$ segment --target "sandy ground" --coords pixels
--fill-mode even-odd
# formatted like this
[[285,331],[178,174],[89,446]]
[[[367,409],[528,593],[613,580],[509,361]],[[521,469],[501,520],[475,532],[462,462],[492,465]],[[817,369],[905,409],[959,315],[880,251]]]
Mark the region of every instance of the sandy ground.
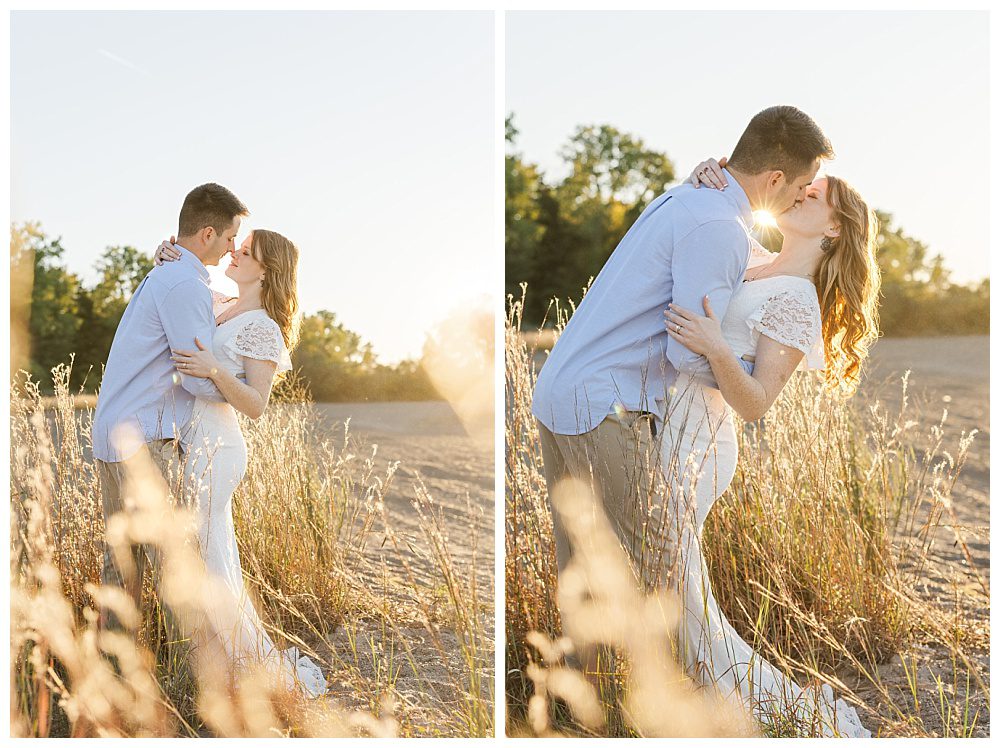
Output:
[[[989,685],[989,599],[956,541],[956,533],[964,538],[976,570],[989,589],[989,345],[987,335],[966,337],[883,339],[873,349],[863,394],[879,393],[880,400],[899,409],[901,387],[897,384],[904,371],[910,370],[909,388],[911,409],[922,433],[940,421],[944,409],[948,412],[944,427],[944,449],[955,455],[961,433],[978,429],[965,466],[952,492],[956,519],[937,529],[929,563],[916,586],[922,596],[962,619],[967,638],[966,652],[987,689]],[[943,722],[934,675],[944,680],[946,697],[964,710],[965,678],[954,684],[954,669],[947,649],[929,638],[918,640],[903,654],[910,665],[911,657],[916,663],[920,697],[919,713],[926,727],[941,735]],[[989,695],[973,681],[968,705],[970,716],[979,710],[978,724],[972,734],[978,737],[989,736]],[[885,680],[899,689],[900,703],[913,704],[899,656],[881,669]],[[901,725],[898,734],[907,734]]]
[[985,578],[989,577],[989,344],[987,335],[941,338],[886,339],[878,342],[872,352],[869,369],[862,393],[877,393],[883,401],[898,409],[901,389],[898,383],[904,371],[910,370],[909,394],[922,431],[939,422],[945,409],[948,417],[944,423],[945,447],[954,454],[961,433],[977,430],[964,467],[954,490],[954,507],[960,523],[969,534],[968,543],[974,561]]
[[863,394],[876,393],[889,407],[898,409],[901,395],[900,378],[907,369],[911,370],[909,381],[909,397],[913,415],[918,421],[917,429],[926,433],[946,413],[943,448],[954,455],[963,432],[977,431],[968,453],[967,461],[953,490],[953,504],[957,521],[941,528],[937,550],[940,558],[961,567],[966,575],[970,574],[969,565],[960,549],[952,547],[956,530],[965,540],[976,568],[985,581],[989,579],[989,351],[987,336],[880,340],[872,352],[870,369],[862,390]]
[[[432,562],[418,551],[427,546],[412,502],[421,481],[439,511],[450,553],[461,576],[475,580],[482,609],[480,617],[490,649],[483,653],[484,675],[492,689],[494,624],[494,461],[493,441],[469,437],[460,421],[446,402],[320,404],[316,405],[333,438],[341,438],[348,418],[350,434],[362,444],[377,445],[377,465],[400,464],[385,501],[390,524],[406,546],[415,550],[404,557],[409,573],[386,539],[382,521],[376,522],[373,538],[366,547],[360,573],[375,595],[396,601],[400,610],[413,609],[412,578],[443,600],[442,581]],[[405,638],[415,669],[399,655],[401,664],[393,680],[393,694],[401,703],[400,713],[406,728],[417,734],[439,734],[442,701],[455,705],[464,696],[455,686],[451,674],[463,671],[457,635],[446,625],[441,626],[440,640],[436,642],[416,619],[399,621],[399,636]],[[348,706],[367,707],[364,698],[384,686],[387,642],[393,638],[375,618],[360,617],[339,631],[332,645],[340,661],[352,661],[352,671],[332,680],[338,698]],[[367,687],[370,691],[359,698],[358,689]],[[492,700],[491,689],[482,696]]]
[[[398,469],[392,487],[387,496],[390,520],[397,532],[412,539],[420,536],[418,519],[411,503],[415,495],[414,488],[418,481],[423,483],[441,513],[451,541],[450,549],[456,560],[470,562],[475,548],[477,573],[492,599],[494,543],[494,507],[493,442],[470,438],[456,415],[446,402],[425,402],[340,404],[320,404],[316,406],[335,439],[342,436],[348,418],[350,435],[364,445],[377,445],[377,465],[384,466],[398,461]],[[417,559],[413,568],[419,578],[429,584],[434,581],[432,570]],[[471,536],[470,503],[477,516],[475,537]],[[395,564],[390,554],[386,554],[386,563]]]

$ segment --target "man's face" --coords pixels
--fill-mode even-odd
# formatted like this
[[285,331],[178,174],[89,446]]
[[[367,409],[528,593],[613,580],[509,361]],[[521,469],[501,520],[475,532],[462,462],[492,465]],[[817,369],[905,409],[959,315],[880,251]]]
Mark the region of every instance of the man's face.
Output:
[[235,216],[230,227],[220,233],[213,232],[213,236],[211,240],[206,243],[210,254],[210,258],[214,259],[213,265],[217,265],[223,256],[235,250],[235,238],[238,233],[241,224],[241,220],[240,216]]
[[790,179],[784,178],[769,197],[769,211],[773,216],[787,211],[804,200],[807,189],[814,180],[821,162],[817,159],[809,170]]

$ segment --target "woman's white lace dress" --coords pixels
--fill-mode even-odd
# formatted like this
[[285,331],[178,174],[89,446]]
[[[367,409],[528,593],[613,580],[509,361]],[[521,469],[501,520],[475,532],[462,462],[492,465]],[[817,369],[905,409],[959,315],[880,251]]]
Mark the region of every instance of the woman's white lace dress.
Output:
[[[853,707],[835,696],[825,683],[820,694],[814,688],[807,692],[754,651],[731,626],[715,600],[700,545],[701,530],[715,500],[722,495],[735,475],[738,455],[736,433],[730,409],[719,390],[700,384],[689,376],[681,375],[669,400],[664,426],[662,459],[669,490],[667,504],[674,529],[673,538],[680,537],[679,576],[684,609],[679,632],[679,643],[685,663],[705,684],[713,683],[723,696],[735,695],[766,724],[770,705],[793,705],[803,719],[819,718],[824,736],[870,737]],[[743,283],[735,290],[721,325],[724,337],[737,356],[754,355],[760,334],[806,353],[800,368],[823,368],[820,307],[814,285],[802,277],[776,275]],[[758,246],[752,255],[751,268],[771,261],[774,256]]]
[[[245,589],[232,512],[232,496],[247,467],[247,448],[235,410],[229,404],[196,399],[192,419],[194,436],[185,469],[187,478],[193,485],[197,498],[200,549],[208,571],[215,583],[212,606],[204,635],[214,639],[210,645],[214,651],[222,648],[237,672],[245,665],[263,664],[269,672],[281,678],[288,688],[298,687],[313,697],[326,692],[327,684],[320,668],[294,647],[280,651],[271,641]],[[212,350],[220,366],[245,381],[244,358],[276,362],[278,372],[290,370],[291,364],[278,324],[262,310],[251,310],[217,325],[212,343]],[[217,315],[229,304],[216,294],[215,309]]]

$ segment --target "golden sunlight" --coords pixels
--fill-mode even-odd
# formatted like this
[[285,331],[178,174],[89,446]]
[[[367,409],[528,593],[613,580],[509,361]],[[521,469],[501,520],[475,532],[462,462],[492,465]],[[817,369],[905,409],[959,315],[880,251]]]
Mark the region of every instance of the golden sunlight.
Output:
[[756,226],[767,228],[773,228],[777,226],[776,221],[773,215],[767,211],[763,210],[758,210],[753,213]]

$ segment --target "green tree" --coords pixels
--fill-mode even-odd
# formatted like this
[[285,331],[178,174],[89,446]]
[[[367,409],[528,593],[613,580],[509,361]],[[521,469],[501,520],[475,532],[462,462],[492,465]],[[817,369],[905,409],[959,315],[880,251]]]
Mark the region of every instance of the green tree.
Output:
[[512,117],[508,117],[506,134],[508,150],[506,165],[507,293],[519,294],[519,282],[526,281],[532,290],[525,311],[526,320],[540,322],[551,297],[577,299],[591,277],[596,274],[632,224],[655,196],[661,193],[674,178],[674,167],[666,155],[646,147],[642,140],[608,125],[579,127],[559,153],[568,170],[564,179],[549,183],[535,165],[527,163],[515,149],[517,133]]
[[535,165],[524,162],[520,155],[513,150],[517,134],[511,116],[506,119],[506,140],[508,152],[505,158],[505,257],[507,292],[518,294],[517,285],[524,280],[534,284],[538,275],[536,268],[539,255],[539,246],[543,233],[543,226],[540,220],[539,196],[543,186],[538,169]]
[[[67,271],[61,261],[64,251],[60,239],[48,239],[36,221],[11,226],[12,313],[27,330],[27,356],[20,352],[11,360],[29,361],[29,370],[34,378],[44,383],[51,382],[50,370],[58,364],[69,361],[71,354],[75,353],[80,321],[76,314],[76,298],[80,284],[77,276]],[[19,345],[16,334],[11,336],[15,345]]]
[[318,401],[350,400],[355,397],[365,375],[373,371],[377,365],[370,343],[365,343],[358,334],[346,328],[331,311],[322,310],[303,318],[299,344],[293,353],[293,363],[308,382],[313,396]]
[[151,257],[130,246],[112,246],[105,249],[95,265],[99,278],[93,287],[80,289],[77,299],[77,314],[80,320],[76,363],[74,367],[74,380],[77,386],[86,382],[89,386],[99,380],[102,364],[106,362],[117,327],[133,293],[153,267],[153,262]]
[[571,211],[589,203],[613,206],[638,213],[674,179],[674,167],[665,154],[646,148],[642,140],[608,125],[579,127],[560,152],[561,157],[571,168],[570,174],[562,183],[560,191],[566,208]]
[[426,374],[416,361],[405,360],[393,367],[378,363],[371,345],[338,321],[335,313],[325,310],[303,317],[300,341],[292,356],[293,364],[307,382],[313,398],[318,401],[338,401],[345,402],[437,399],[437,395]]
[[941,254],[931,254],[924,243],[908,235],[900,228],[894,227],[891,214],[877,210],[880,223],[878,257],[882,275],[882,297],[880,307],[880,327],[885,335],[898,336],[986,333],[989,325],[989,279],[976,284],[964,285],[952,283]]

